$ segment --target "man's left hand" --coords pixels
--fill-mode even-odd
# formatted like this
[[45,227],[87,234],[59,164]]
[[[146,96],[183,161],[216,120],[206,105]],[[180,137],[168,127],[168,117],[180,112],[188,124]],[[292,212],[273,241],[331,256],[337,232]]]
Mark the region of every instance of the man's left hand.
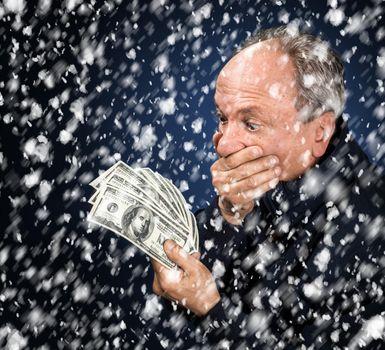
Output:
[[169,259],[176,263],[180,267],[176,270],[170,270],[158,262],[152,259],[152,263],[155,273],[153,285],[154,292],[158,295],[177,302],[193,312],[198,316],[204,316],[219,302],[220,298],[213,276],[206,266],[200,262],[198,258],[188,254],[184,249],[171,240],[167,240],[164,244],[164,250]]

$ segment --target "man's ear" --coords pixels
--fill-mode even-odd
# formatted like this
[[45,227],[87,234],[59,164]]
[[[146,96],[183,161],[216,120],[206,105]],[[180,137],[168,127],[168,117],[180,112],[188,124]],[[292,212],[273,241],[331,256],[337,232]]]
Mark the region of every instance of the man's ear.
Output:
[[314,120],[315,124],[315,131],[313,147],[313,156],[317,158],[322,157],[324,153],[325,153],[333,134],[335,130],[335,126],[336,122],[335,117],[333,112],[325,112]]

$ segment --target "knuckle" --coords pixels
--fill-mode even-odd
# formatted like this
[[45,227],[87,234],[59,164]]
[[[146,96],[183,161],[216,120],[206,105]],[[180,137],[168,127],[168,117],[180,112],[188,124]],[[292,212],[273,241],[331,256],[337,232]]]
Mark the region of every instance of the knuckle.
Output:
[[236,163],[234,159],[231,157],[229,158],[227,158],[225,164],[224,162],[224,166],[225,170],[229,170],[234,168],[236,167]]
[[246,178],[253,174],[252,168],[251,170],[249,167],[245,167],[240,170],[238,174],[238,178]]
[[249,188],[253,188],[256,187],[257,183],[257,182],[254,176],[251,176],[246,179],[246,184]]
[[278,164],[278,158],[274,156],[270,156],[272,157],[269,157],[269,167],[271,168]]
[[282,172],[282,169],[280,167],[276,167],[271,171],[273,172],[273,176],[276,177],[276,176],[280,176]]
[[[250,174],[256,174],[260,172],[262,167],[260,161],[257,161],[253,162],[250,166]],[[263,166],[264,163],[262,162],[263,167],[264,165]]]
[[268,171],[265,177],[265,182],[273,180],[278,176],[275,173],[274,169],[272,169]]
[[271,167],[272,159],[269,157],[265,159],[264,163],[266,168],[270,168]]

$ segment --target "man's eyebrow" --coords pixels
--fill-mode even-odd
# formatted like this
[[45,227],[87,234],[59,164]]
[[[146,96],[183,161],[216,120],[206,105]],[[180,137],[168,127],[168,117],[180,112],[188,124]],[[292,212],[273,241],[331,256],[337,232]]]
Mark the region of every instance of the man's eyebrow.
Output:
[[[245,116],[251,115],[256,113],[261,114],[262,112],[262,110],[257,106],[253,106],[251,107],[244,107],[237,111],[237,114]],[[216,103],[214,101],[216,114],[218,116],[224,116],[224,114]]]
[[237,112],[238,114],[247,115],[255,113],[261,113],[261,109],[259,107],[255,106],[251,107],[248,107],[242,108]]

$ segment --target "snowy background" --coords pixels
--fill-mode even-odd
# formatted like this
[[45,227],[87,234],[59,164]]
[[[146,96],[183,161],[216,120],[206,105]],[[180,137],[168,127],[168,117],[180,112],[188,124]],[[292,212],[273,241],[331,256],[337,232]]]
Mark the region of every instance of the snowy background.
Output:
[[166,348],[188,347],[188,340],[176,337],[184,319],[162,319],[162,306],[151,292],[152,274],[148,259],[127,242],[104,230],[91,231],[86,220],[90,206],[86,201],[94,191],[86,185],[96,176],[120,159],[135,166],[148,166],[169,178],[179,187],[195,211],[213,197],[209,168],[215,158],[211,141],[216,125],[212,100],[216,75],[237,45],[258,28],[290,23],[299,24],[324,37],[342,56],[345,62],[348,98],[345,114],[356,138],[373,161],[383,167],[385,163],[385,50],[384,1],[343,1],[331,0],[315,5],[313,1],[179,1],[68,0],[59,2],[48,0],[1,0],[0,5],[0,192],[1,197],[0,266],[0,348],[16,349],[29,348],[39,349]]

